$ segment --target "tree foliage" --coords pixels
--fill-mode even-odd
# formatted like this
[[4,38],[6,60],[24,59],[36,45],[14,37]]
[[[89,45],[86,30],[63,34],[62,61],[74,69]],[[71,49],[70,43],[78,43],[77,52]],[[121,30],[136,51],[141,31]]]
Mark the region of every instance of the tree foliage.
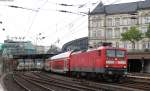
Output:
[[147,32],[145,34],[146,37],[150,39],[150,23],[148,26]]
[[135,42],[137,42],[141,40],[142,38],[142,34],[136,27],[132,27],[126,32],[121,34],[122,38],[120,39],[123,41],[129,41],[133,44],[133,48],[135,48]]

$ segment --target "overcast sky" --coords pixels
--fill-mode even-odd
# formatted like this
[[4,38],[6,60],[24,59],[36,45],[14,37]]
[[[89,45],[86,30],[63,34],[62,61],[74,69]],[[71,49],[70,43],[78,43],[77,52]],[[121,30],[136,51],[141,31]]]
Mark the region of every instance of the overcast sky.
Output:
[[[77,14],[81,14],[78,12],[88,12],[89,8],[91,10],[97,5],[93,3],[97,3],[101,0],[15,0],[12,2],[0,1],[0,21],[4,22],[0,25],[0,43],[4,43],[3,42],[6,38],[7,37],[25,37],[25,40],[29,40],[33,42],[35,44],[48,46],[52,44],[55,44],[61,46],[65,43],[72,40],[82,37],[84,37],[88,35],[87,18],[87,16],[79,15]],[[120,3],[128,2],[143,1],[141,0],[103,0],[101,1],[105,4],[109,4]],[[75,14],[70,13],[66,13],[58,12],[60,10],[66,10],[74,13]],[[23,8],[16,8],[8,7],[9,5],[13,5],[18,6]],[[61,6],[62,2],[64,4],[74,5],[72,6]],[[5,27],[5,31],[1,30]],[[40,38],[45,37],[45,40]],[[80,6],[84,5],[83,6],[83,7]]]

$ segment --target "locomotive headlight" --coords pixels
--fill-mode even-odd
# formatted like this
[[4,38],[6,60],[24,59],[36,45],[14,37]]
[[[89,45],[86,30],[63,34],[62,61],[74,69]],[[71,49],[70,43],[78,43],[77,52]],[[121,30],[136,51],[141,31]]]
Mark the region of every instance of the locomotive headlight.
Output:
[[107,68],[110,66],[106,65],[106,69]]
[[127,68],[127,66],[123,66],[123,68]]

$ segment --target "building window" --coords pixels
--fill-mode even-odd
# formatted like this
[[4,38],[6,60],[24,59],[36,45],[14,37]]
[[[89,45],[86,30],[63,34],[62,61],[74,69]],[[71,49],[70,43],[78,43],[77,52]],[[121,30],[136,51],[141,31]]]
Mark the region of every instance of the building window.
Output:
[[119,48],[119,42],[116,42],[116,47]]
[[100,19],[99,22],[99,27],[105,26],[104,25],[104,23],[102,19]]
[[107,26],[112,26],[112,18],[108,18],[107,21]]
[[145,24],[145,18],[143,17],[141,17],[141,23],[144,24]]
[[120,18],[115,18],[115,26],[120,26]]
[[128,43],[127,42],[123,42],[123,44],[124,48],[128,48]]
[[122,29],[122,33],[124,33],[128,31],[128,27],[125,27]]
[[96,37],[99,38],[101,38],[102,34],[101,36],[101,30],[98,30],[96,31],[97,33]]
[[92,30],[92,34],[91,32],[93,38],[97,37],[96,36],[96,30]]
[[93,21],[89,21],[89,26],[92,27]]
[[110,38],[108,39],[112,38],[112,29],[110,28],[109,27],[106,31],[106,38]]
[[97,19],[96,23],[98,28],[102,27],[101,26],[101,20],[99,19]]
[[120,28],[115,28],[114,33],[115,31],[115,36],[113,37],[117,38],[120,38],[120,34],[121,36],[120,32]]
[[131,25],[139,24],[138,23],[138,18],[136,17],[131,17]]
[[94,30],[90,33],[92,34],[91,37],[96,38],[100,38],[101,36],[101,30],[97,30],[99,29],[95,30],[97,29]]
[[150,47],[150,42],[144,42],[143,45],[143,49],[149,49]]
[[94,21],[90,21],[90,27],[95,28],[100,27],[101,26],[101,22],[97,20],[92,20]]
[[126,17],[125,16],[122,20],[122,25],[128,25],[128,18]]
[[103,18],[102,20],[100,16],[94,16],[89,18],[90,26],[91,27],[95,27],[93,28],[97,27],[100,27],[104,25],[103,22]]
[[144,34],[141,36],[145,37],[145,33],[147,32],[147,27],[142,27],[141,30],[141,32]]
[[145,16],[141,17],[142,19],[142,24],[145,24],[150,23],[150,16]]
[[92,21],[91,27],[95,28],[96,26],[97,28],[97,22],[96,21]]
[[150,23],[150,16],[146,16],[145,19],[145,23],[147,23],[145,24]]
[[142,27],[141,30],[142,33],[146,33],[147,31],[147,27]]

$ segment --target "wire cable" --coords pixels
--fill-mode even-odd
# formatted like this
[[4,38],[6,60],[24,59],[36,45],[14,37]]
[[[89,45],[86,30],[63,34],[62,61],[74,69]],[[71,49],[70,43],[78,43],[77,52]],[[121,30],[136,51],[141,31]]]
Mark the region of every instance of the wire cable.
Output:
[[[70,34],[70,32],[66,34],[60,38],[61,40],[60,41],[66,37],[64,36],[66,36],[69,35],[67,36],[75,34],[75,32],[71,32]],[[115,1],[108,5],[110,5],[116,3],[121,0],[117,0]],[[70,31],[76,30],[74,29]],[[102,8],[104,6],[103,4]],[[78,32],[78,31],[77,30],[77,32]]]
[[33,17],[33,18],[29,27],[27,31],[26,37],[28,35],[34,23],[34,21],[35,21],[39,11],[40,11],[43,6],[44,8],[44,6],[48,1],[49,0],[45,0],[45,1],[41,6],[37,8],[37,11]]

